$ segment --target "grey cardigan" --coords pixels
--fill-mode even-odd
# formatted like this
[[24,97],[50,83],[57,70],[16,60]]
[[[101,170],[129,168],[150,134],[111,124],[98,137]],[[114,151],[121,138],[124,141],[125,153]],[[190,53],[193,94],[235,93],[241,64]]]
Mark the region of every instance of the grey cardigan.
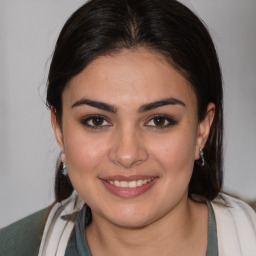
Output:
[[34,256],[38,255],[42,234],[43,234],[44,226],[51,208],[52,207],[48,207],[31,215],[20,220],[0,230],[0,256]]

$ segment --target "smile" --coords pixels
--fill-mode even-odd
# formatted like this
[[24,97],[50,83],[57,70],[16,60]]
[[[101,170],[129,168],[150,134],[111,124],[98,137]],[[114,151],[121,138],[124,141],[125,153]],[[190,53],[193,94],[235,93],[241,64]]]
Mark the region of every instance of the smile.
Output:
[[152,181],[153,178],[149,178],[151,179],[144,179],[129,181],[121,181],[115,180],[107,181],[111,184],[117,187],[126,188],[134,188],[139,187],[148,183]]
[[159,177],[155,176],[154,177],[146,176],[132,176],[128,177],[120,176],[113,176],[111,177],[101,178],[100,180],[108,191],[116,196],[123,198],[133,198],[142,195],[153,187],[159,179]]

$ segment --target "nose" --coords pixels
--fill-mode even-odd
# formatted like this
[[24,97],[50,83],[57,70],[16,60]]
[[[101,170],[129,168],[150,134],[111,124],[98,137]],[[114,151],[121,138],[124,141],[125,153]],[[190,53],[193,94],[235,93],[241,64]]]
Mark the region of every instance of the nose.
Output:
[[146,161],[148,157],[148,154],[146,149],[143,143],[143,139],[142,138],[139,134],[132,130],[127,130],[127,129],[115,134],[115,138],[113,138],[113,143],[110,150],[109,155],[109,159],[114,163],[121,166],[126,169],[132,168],[133,167]]

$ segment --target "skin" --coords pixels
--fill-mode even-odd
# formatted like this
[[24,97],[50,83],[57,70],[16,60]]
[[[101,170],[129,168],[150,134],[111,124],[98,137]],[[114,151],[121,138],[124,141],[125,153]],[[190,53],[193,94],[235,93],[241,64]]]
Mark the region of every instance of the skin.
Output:
[[[80,196],[92,209],[92,222],[86,229],[87,240],[93,255],[205,255],[207,246],[207,229],[208,211],[206,205],[193,202],[188,197],[188,186],[192,173],[194,161],[199,158],[199,148],[203,148],[206,142],[214,115],[215,107],[211,102],[208,106],[206,117],[202,122],[198,122],[197,113],[197,99],[190,83],[166,61],[162,55],[143,48],[139,48],[135,50],[123,50],[110,56],[99,57],[93,61],[79,74],[72,79],[65,88],[62,97],[63,104],[62,129],[58,125],[54,111],[52,111],[52,123],[56,138],[62,152],[62,161],[67,163],[69,176],[74,187]],[[156,181],[150,189],[138,196],[130,198],[123,198],[109,192],[103,184],[101,178],[114,175],[121,175],[127,177],[134,175],[146,175],[157,177]],[[183,103],[162,106],[142,112],[138,111],[143,105],[162,100],[167,98],[177,99]],[[116,112],[112,113],[86,104],[73,105],[83,99],[103,102],[115,107]],[[98,114],[105,117],[97,123],[87,117]],[[160,124],[153,118],[157,115],[161,115]],[[88,126],[98,124],[96,129]],[[166,119],[165,116],[171,117],[172,121]]]

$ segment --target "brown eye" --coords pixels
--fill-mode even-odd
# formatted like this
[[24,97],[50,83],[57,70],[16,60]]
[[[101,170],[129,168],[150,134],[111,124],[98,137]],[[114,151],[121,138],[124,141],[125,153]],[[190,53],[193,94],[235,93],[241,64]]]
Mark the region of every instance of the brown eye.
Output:
[[168,124],[168,121],[165,119],[167,118],[162,117],[158,116],[160,117],[155,117],[153,118],[153,122],[155,126],[163,126],[166,124],[166,120],[167,122]]
[[111,126],[111,123],[108,121],[107,121],[105,117],[99,116],[91,116],[81,121],[82,124],[90,128],[97,129],[99,129],[107,126]]
[[166,128],[173,125],[177,124],[177,122],[172,118],[168,116],[162,115],[159,115],[155,116],[146,123],[146,126],[157,128]]
[[95,117],[91,119],[91,123],[95,126],[100,126],[104,123],[104,119],[101,117]]

